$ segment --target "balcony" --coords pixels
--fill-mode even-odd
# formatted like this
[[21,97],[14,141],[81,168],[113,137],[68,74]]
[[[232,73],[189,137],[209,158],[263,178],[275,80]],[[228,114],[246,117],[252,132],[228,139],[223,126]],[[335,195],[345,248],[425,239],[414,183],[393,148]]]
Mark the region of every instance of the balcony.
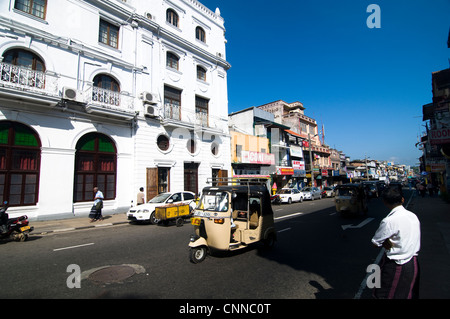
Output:
[[0,65],[0,87],[1,93],[3,93],[13,100],[26,100],[35,103],[40,103],[53,106],[57,104],[60,99],[58,87],[58,77],[50,72],[42,72],[23,67],[1,62]]
[[134,97],[124,92],[117,92],[96,87],[90,87],[83,93],[84,101],[86,104],[86,112],[92,114],[102,115],[115,117],[127,120],[131,120],[136,116],[134,104]]
[[228,128],[228,118],[225,119],[211,115],[206,112],[199,112],[187,110],[177,105],[165,104],[161,112],[161,124],[166,127],[185,128],[190,130],[206,132],[212,134],[225,133]]

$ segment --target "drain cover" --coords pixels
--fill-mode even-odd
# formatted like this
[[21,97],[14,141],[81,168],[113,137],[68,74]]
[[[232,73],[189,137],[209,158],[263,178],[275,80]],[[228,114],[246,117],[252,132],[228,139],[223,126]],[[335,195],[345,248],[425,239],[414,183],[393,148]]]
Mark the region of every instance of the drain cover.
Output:
[[136,272],[134,268],[130,266],[124,265],[119,266],[110,266],[96,271],[89,275],[89,279],[96,282],[103,283],[114,283],[121,282],[133,276]]

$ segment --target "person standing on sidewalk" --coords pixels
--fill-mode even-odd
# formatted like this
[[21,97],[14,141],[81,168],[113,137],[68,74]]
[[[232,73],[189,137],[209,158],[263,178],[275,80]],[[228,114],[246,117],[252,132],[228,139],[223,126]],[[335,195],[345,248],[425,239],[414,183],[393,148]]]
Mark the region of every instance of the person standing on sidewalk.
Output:
[[404,199],[400,192],[397,188],[387,188],[382,195],[383,201],[386,207],[390,208],[390,213],[382,220],[378,229],[372,239],[372,243],[377,247],[384,247],[386,251],[380,264],[381,272],[381,288],[375,288],[373,294],[375,298],[384,299],[417,299],[419,296],[419,291],[420,271],[418,259],[421,237],[420,223],[416,215],[403,207]]
[[103,202],[104,197],[102,192],[97,188],[99,187],[94,187],[93,192],[95,193],[94,198],[94,204],[89,215],[91,219],[91,221],[89,222],[94,222],[98,220],[103,220],[102,214]]
[[138,194],[137,195],[137,205],[140,205],[145,204],[145,198],[144,189],[142,186],[139,190]]

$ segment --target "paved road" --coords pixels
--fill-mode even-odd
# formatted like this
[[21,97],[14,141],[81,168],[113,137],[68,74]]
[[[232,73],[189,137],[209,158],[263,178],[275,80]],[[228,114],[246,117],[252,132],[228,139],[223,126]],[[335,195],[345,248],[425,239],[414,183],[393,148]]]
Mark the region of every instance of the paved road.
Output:
[[[32,236],[28,242],[22,243],[9,242],[0,246],[1,255],[0,270],[2,281],[1,298],[142,298],[165,299],[169,298],[240,299],[276,299],[353,298],[360,289],[361,282],[366,275],[365,269],[378,256],[378,250],[371,247],[370,240],[380,221],[387,213],[380,200],[371,200],[369,215],[355,218],[343,218],[335,212],[333,199],[321,199],[316,201],[273,206],[278,234],[278,241],[274,250],[266,251],[258,245],[242,251],[207,258],[203,263],[196,265],[189,263],[187,243],[193,228],[188,224],[179,228],[172,226],[167,227],[148,225],[127,225],[41,236]],[[78,266],[84,275],[102,267],[118,265],[131,265],[143,271],[116,283],[95,282],[90,279],[82,279],[81,288],[68,289],[67,280],[72,273],[67,271],[67,267],[73,264]],[[362,297],[366,297],[366,291],[362,291]],[[352,226],[344,230],[343,225]],[[367,216],[374,219],[367,222]],[[355,228],[363,222],[362,228]]]

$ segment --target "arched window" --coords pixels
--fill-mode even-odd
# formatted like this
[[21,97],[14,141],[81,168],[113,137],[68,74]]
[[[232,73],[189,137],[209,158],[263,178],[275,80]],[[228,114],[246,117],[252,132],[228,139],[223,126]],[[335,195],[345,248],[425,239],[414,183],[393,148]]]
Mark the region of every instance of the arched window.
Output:
[[29,51],[21,49],[14,49],[6,51],[3,55],[3,59],[1,67],[1,72],[0,76],[2,81],[9,82],[16,84],[43,89],[45,86],[45,65],[42,59],[35,54]]
[[167,52],[167,57],[166,66],[173,69],[179,70],[179,60],[178,56],[170,52]]
[[16,122],[6,121],[0,121],[0,202],[7,201],[10,206],[20,206],[35,205],[38,201],[39,186],[41,149],[41,144],[37,133],[27,126]]
[[115,79],[108,75],[104,74],[100,74],[95,76],[93,82],[92,101],[115,106],[120,106],[120,85]]
[[114,143],[108,136],[98,133],[89,133],[80,138],[76,146],[75,174],[74,197],[74,202],[80,202],[93,201],[93,188],[97,186],[103,192],[105,200],[110,200],[115,199],[116,193],[116,179],[117,151]]
[[96,76],[95,76],[93,81],[94,87],[95,87],[116,92],[120,92],[120,86],[118,82],[115,79],[108,75],[104,74],[100,74]]
[[177,13],[172,9],[168,9],[166,13],[166,21],[170,24],[178,28],[179,26],[179,18]]
[[206,34],[203,28],[200,27],[196,27],[196,39],[202,42],[206,43]]
[[17,66],[25,67],[36,71],[45,72],[45,65],[41,58],[35,54],[29,51],[21,49],[13,49],[6,51],[3,55],[3,62],[11,64]]

